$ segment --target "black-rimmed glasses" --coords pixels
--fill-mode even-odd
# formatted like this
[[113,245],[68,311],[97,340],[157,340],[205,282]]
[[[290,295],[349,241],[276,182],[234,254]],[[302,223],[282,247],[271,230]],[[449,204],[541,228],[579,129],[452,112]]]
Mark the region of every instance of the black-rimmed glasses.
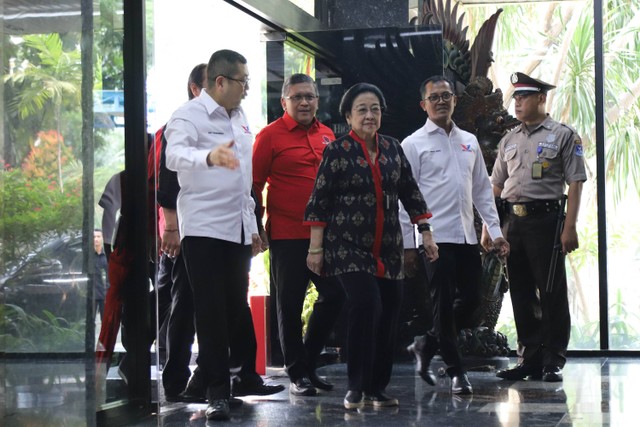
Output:
[[232,81],[234,81],[238,83],[244,88],[245,88],[249,85],[250,81],[250,80],[248,77],[243,80],[234,78],[229,76],[224,75],[220,75],[220,76]]
[[434,94],[427,97],[425,99],[434,104],[439,102],[441,100],[445,102],[447,102],[453,98],[454,94],[450,92],[444,92],[441,94]]

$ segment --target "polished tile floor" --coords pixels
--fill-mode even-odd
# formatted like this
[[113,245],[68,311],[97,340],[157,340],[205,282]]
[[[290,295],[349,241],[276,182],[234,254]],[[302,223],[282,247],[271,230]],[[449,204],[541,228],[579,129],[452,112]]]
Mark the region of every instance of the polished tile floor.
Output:
[[[287,390],[272,396],[257,398],[245,397],[243,406],[233,411],[229,422],[207,422],[204,415],[206,405],[159,403],[156,414],[142,421],[126,424],[133,426],[245,426],[268,427],[303,426],[518,426],[640,426],[640,393],[637,389],[640,378],[640,360],[628,358],[572,358],[564,369],[564,383],[546,383],[539,381],[512,382],[496,378],[493,372],[470,372],[469,376],[474,389],[473,397],[454,397],[449,393],[449,378],[441,377],[436,387],[429,386],[413,373],[413,364],[397,363],[387,392],[400,400],[400,407],[376,410],[369,408],[359,411],[348,411],[343,408],[342,401],[346,387],[346,369],[344,365],[333,365],[319,369],[320,373],[336,384],[336,390],[315,396],[301,398],[290,396]],[[72,374],[75,367],[58,363],[48,364],[39,363],[30,367],[23,362],[0,365],[4,379],[0,395],[0,426],[80,426],[89,424],[87,415],[95,405],[76,383],[81,374]],[[13,386],[21,376],[56,371],[44,384]],[[268,370],[269,381],[288,384],[282,370]]]

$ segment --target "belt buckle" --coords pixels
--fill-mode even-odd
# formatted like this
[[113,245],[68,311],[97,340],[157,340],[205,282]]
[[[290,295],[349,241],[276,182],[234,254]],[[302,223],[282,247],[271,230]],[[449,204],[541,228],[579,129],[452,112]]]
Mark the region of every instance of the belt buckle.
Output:
[[524,217],[528,215],[528,213],[525,205],[521,204],[514,204],[512,207],[513,212],[516,216],[520,217]]

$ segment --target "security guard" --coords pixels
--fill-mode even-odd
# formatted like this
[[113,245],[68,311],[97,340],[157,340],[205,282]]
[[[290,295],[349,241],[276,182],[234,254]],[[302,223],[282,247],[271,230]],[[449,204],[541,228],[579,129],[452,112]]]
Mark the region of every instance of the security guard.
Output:
[[[576,225],[583,183],[586,179],[582,141],[574,129],[551,118],[546,112],[546,95],[554,86],[518,72],[510,77],[514,87],[515,115],[522,123],[501,140],[491,179],[494,195],[502,200],[506,213],[502,231],[512,249],[508,262],[511,296],[522,361],[516,367],[498,372],[498,377],[510,380],[521,380],[527,377],[551,382],[562,381],[562,369],[565,364],[571,327],[564,256],[578,248]],[[562,251],[558,257],[554,277],[549,274],[560,208],[560,201],[564,196],[566,183],[568,190],[566,217],[559,241]],[[550,276],[554,278],[551,289],[547,290],[547,281]]]

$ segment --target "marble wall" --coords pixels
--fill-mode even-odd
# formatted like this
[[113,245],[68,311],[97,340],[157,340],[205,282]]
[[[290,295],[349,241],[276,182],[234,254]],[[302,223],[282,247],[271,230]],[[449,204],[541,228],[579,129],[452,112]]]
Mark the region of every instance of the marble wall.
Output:
[[365,28],[383,27],[404,26],[408,25],[408,0],[375,0],[371,1],[355,0],[316,0],[322,3],[321,7],[325,10],[324,16],[320,17],[328,27],[332,29],[342,29]]

